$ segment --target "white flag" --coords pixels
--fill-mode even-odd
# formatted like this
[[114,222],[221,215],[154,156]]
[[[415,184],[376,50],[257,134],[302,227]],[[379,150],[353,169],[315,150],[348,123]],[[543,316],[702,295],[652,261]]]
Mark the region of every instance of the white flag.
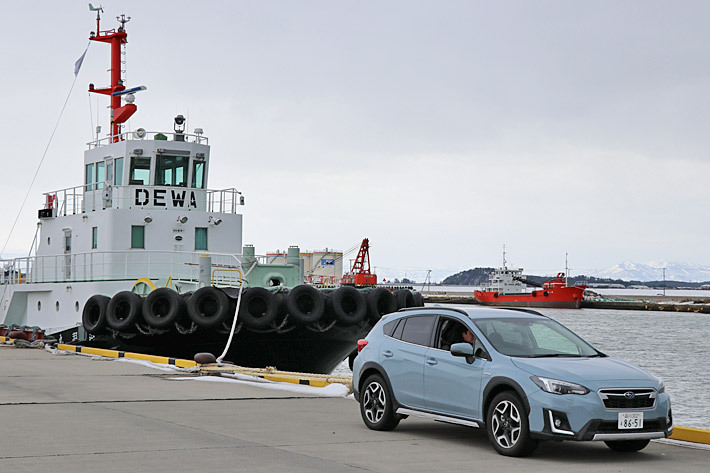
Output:
[[75,77],[77,76],[81,67],[86,54],[88,50],[88,45],[84,52],[79,59],[75,62],[74,71]]

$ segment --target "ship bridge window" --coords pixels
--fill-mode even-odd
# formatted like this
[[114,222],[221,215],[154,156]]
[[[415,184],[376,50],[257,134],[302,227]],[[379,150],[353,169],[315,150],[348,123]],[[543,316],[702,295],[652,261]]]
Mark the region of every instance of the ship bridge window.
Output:
[[174,186],[187,187],[187,180],[189,156],[157,156],[156,169],[155,186]]
[[94,164],[92,163],[85,166],[86,169],[85,172],[85,185],[86,183],[85,189],[86,191],[90,191],[94,189],[93,182],[94,184]]
[[96,190],[101,189],[104,187],[105,175],[105,163],[103,162],[97,162],[96,165]]
[[129,183],[131,185],[148,185],[150,181],[149,179],[150,175],[150,157],[131,157]]
[[116,158],[114,161],[115,170],[114,175],[114,185],[121,186],[123,182],[123,166],[124,158]]
[[204,189],[204,175],[205,161],[196,161],[196,159],[193,163],[192,178],[192,188]]

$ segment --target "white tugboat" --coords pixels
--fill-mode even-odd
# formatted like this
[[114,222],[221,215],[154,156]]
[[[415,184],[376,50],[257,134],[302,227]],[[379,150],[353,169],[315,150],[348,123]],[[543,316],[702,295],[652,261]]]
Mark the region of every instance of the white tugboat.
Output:
[[118,28],[101,31],[99,11],[90,40],[111,45],[111,84],[105,88],[89,85],[89,92],[110,96],[110,135],[89,143],[84,155],[83,184],[45,193],[31,256],[0,261],[4,270],[0,294],[0,336],[15,328],[37,327],[62,339],[137,349],[174,356],[191,356],[198,351],[222,351],[231,328],[236,334],[227,359],[248,366],[274,365],[278,368],[328,373],[355,348],[356,343],[383,314],[396,309],[393,295],[386,291],[365,291],[348,286],[324,292],[303,283],[303,270],[298,247],[289,247],[285,264],[266,264],[263,258],[256,257],[253,246],[242,247],[242,194],[236,189],[209,190],[207,186],[210,163],[210,145],[201,128],[186,134],[184,116],[175,117],[172,131],[122,130],[125,123],[137,110],[135,95],[146,87],[126,88],[121,77],[121,49],[127,42],[126,23],[131,19],[121,15]]

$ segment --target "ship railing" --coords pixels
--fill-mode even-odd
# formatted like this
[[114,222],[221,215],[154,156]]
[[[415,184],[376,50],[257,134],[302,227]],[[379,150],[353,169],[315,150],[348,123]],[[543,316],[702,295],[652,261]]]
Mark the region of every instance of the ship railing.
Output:
[[[199,258],[204,252],[146,251],[128,251],[124,252],[99,252],[77,253],[63,255],[22,257],[9,260],[0,260],[0,266],[3,270],[0,280],[0,284],[20,284],[125,280],[137,280],[145,277],[162,279],[170,277],[174,280],[190,281],[197,282],[199,277]],[[212,260],[213,284],[225,286],[235,286],[239,284],[244,273],[241,267],[241,254],[210,253]],[[258,264],[266,264],[267,256],[256,256]]]
[[106,146],[118,141],[137,140],[146,140],[167,141],[169,136],[174,141],[178,141],[191,142],[208,145],[208,138],[200,134],[181,133],[160,131],[143,131],[140,133],[146,133],[141,137],[138,136],[138,130],[133,131],[126,131],[116,135],[111,135],[86,143],[90,150],[102,146]]
[[[46,256],[21,257],[10,260],[0,260],[0,268],[2,268],[1,284],[30,284],[66,282],[121,281],[136,281],[142,278],[189,281],[195,282],[199,281],[199,259],[205,252],[143,251],[131,251],[74,253]],[[241,267],[241,254],[208,253],[212,259],[213,284],[218,285],[238,285],[244,271]],[[258,256],[257,261],[261,264],[266,263],[266,256]]]
[[[121,186],[111,185],[101,182],[72,187],[44,193],[44,202],[40,217],[51,217],[73,215],[110,208],[121,209],[137,207],[136,199],[136,193],[131,190],[134,186]],[[244,205],[244,199],[242,193],[235,188],[219,189],[199,189],[179,187],[149,186],[143,186],[148,196],[152,195],[153,189],[170,189],[170,193],[165,193],[165,199],[169,198],[175,201],[175,195],[179,195],[178,200],[187,208],[191,203],[190,194],[194,192],[196,209],[211,212],[236,214],[239,206]],[[152,208],[150,198],[143,208]]]

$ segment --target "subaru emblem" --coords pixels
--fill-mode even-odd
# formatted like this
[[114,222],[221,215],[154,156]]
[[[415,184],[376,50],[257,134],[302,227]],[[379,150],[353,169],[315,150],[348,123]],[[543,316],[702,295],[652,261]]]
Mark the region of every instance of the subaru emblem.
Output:
[[634,399],[635,397],[635,393],[631,391],[628,391],[624,393],[624,397],[628,399]]

